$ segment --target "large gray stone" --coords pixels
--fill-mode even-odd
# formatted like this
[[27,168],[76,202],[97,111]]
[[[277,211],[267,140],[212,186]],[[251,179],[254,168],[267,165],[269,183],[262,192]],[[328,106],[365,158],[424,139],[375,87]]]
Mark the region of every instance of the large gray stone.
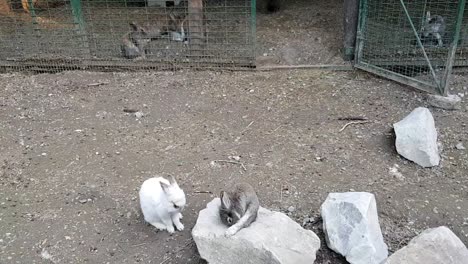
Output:
[[227,227],[222,224],[218,212],[220,204],[219,198],[215,198],[214,200],[208,203],[207,208],[200,211],[196,224],[192,231],[192,235],[198,249],[200,256],[204,259],[213,264],[236,264],[240,263],[245,264],[251,263],[252,264],[310,264],[314,263],[317,251],[320,247],[320,240],[312,231],[306,230],[283,213],[271,211],[264,208],[260,207],[257,220],[248,227],[240,230],[237,234],[227,239],[224,235]]
[[386,264],[468,264],[468,250],[461,240],[448,228],[444,226],[426,230],[416,237],[411,240],[408,245],[399,250],[389,257],[385,263]]
[[443,109],[450,110],[457,110],[461,109],[461,98],[457,95],[450,95],[446,96],[434,95],[429,94],[427,97],[428,103],[432,106]]
[[439,165],[440,160],[437,143],[437,132],[435,126],[433,117],[430,111],[426,108],[418,107],[409,114],[409,115],[399,122],[393,125],[396,133],[396,148],[398,153],[407,159],[412,161],[423,167],[430,167]]
[[321,213],[323,221],[323,226],[328,247],[334,251],[346,257],[347,261],[352,264],[379,264],[387,258],[388,254],[387,246],[384,242],[379,223],[378,218],[375,198],[373,194],[364,192],[348,192],[346,193],[330,193],[321,207]]

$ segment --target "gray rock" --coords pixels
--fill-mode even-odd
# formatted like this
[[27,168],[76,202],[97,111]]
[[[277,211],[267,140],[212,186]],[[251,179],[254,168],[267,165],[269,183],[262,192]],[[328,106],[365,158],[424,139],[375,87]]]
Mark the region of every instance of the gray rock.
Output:
[[222,224],[218,212],[220,204],[219,198],[215,198],[214,200],[208,203],[207,208],[200,211],[196,224],[192,231],[192,235],[201,257],[210,263],[217,264],[236,264],[240,263],[245,264],[279,264],[314,263],[317,251],[320,247],[320,240],[312,231],[303,229],[301,226],[282,213],[278,212],[270,211],[264,208],[260,207],[257,220],[248,227],[240,230],[237,234],[227,239],[224,235],[227,227]]
[[407,159],[412,161],[423,167],[428,167],[437,166],[440,161],[437,142],[437,132],[435,126],[433,117],[430,111],[426,108],[418,107],[402,120],[400,122],[393,124],[396,135],[396,148],[398,153]]
[[461,98],[457,95],[439,96],[441,95],[428,95],[427,98],[428,102],[431,106],[443,109],[450,110],[457,110],[461,109]]
[[399,250],[389,257],[385,263],[386,264],[464,264],[468,264],[468,250],[461,240],[448,228],[444,226],[426,230],[416,237],[411,240],[408,245]]
[[140,119],[144,117],[144,113],[139,111],[137,112],[135,112],[135,117],[138,119]]
[[456,144],[456,149],[461,150],[465,150],[466,149],[463,144],[462,142],[458,142],[460,143]]
[[352,264],[379,264],[387,258],[388,254],[388,249],[383,239],[378,219],[376,204],[375,198],[373,194],[364,192],[349,192],[345,193],[330,193],[321,207],[322,221],[328,247],[334,251],[346,257],[347,261]]
[[289,208],[288,206],[288,211],[291,213],[295,211],[295,207],[294,206],[290,206]]

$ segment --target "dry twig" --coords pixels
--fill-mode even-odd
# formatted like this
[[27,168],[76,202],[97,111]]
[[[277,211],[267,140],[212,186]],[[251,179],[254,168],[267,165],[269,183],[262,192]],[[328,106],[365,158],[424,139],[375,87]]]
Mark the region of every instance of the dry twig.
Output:
[[243,169],[244,171],[248,171],[247,170],[243,163],[235,161],[225,160],[215,160],[212,162],[223,163],[228,163],[240,165]]
[[248,130],[250,126],[255,122],[253,121],[251,121],[240,133],[242,134],[243,133],[247,130]]
[[341,133],[344,129],[346,129],[347,126],[354,124],[363,124],[372,122],[370,121],[353,121],[351,122],[350,122],[344,125],[340,130]]
[[162,264],[163,264],[167,262],[173,258],[177,253],[185,249],[191,245],[193,244],[193,239],[189,239],[191,240],[185,244],[185,245],[171,253],[172,254],[161,262],[159,263]]
[[211,194],[213,193],[210,191],[195,191],[192,193],[200,194],[204,193]]
[[346,117],[339,117],[338,120],[354,121],[363,121],[368,120],[368,118],[360,116],[350,116]]
[[89,86],[99,86],[109,84],[109,82],[98,82],[96,83],[91,83],[87,85]]

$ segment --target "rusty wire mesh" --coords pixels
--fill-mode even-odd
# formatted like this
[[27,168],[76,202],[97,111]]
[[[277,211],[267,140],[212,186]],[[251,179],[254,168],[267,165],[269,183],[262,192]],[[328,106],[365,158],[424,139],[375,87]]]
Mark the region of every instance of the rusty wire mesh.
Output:
[[29,69],[46,71],[51,70],[99,68],[104,69],[125,69],[129,70],[150,69],[201,68],[229,68],[250,67],[255,64],[255,9],[251,7],[256,3],[249,0],[196,0],[191,4],[186,0],[167,1],[155,0],[0,0],[0,64],[3,68],[16,70]]

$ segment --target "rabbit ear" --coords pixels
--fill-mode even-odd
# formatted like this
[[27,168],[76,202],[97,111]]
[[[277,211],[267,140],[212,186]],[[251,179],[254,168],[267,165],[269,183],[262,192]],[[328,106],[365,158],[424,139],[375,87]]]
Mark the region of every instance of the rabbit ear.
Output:
[[169,183],[172,185],[177,185],[176,179],[171,175],[169,177]]
[[222,206],[225,208],[230,208],[231,202],[228,195],[225,191],[221,191],[220,195],[221,201]]
[[163,190],[166,191],[170,186],[170,184],[169,184],[164,181],[160,181],[160,185]]
[[129,23],[129,24],[132,30],[137,31],[138,31],[138,27],[139,27],[137,23],[136,22],[133,22]]
[[174,14],[172,12],[169,14],[169,19],[170,17],[171,21],[175,21],[176,20]]

